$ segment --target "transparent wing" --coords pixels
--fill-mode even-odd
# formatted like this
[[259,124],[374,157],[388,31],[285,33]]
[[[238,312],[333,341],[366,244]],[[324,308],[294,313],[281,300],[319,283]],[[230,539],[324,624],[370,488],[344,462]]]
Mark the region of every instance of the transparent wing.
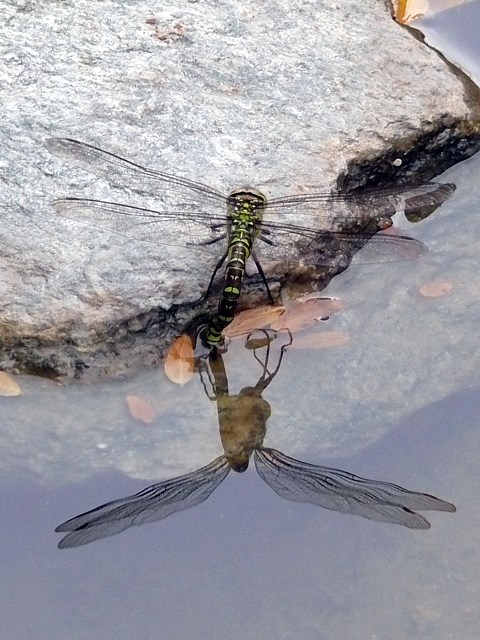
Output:
[[300,194],[272,199],[268,201],[267,208],[270,211],[285,209],[302,212],[307,209],[328,213],[344,212],[347,206],[354,214],[357,209],[372,216],[383,215],[390,216],[397,212],[413,213],[426,207],[433,207],[441,204],[452,196],[457,187],[452,183],[444,183],[428,182],[418,186],[406,185],[401,185],[390,187],[378,187],[347,193],[325,193]]
[[[66,218],[94,227],[111,231],[121,236],[138,241],[146,241],[156,244],[177,245],[184,246],[214,243],[225,237],[228,232],[228,220],[226,216],[213,216],[207,213],[183,211],[159,211],[116,203],[82,198],[68,197],[55,200],[51,204],[56,212]],[[221,253],[220,249],[214,249],[215,253]]]
[[[431,182],[418,186],[408,186],[382,187],[349,193],[339,193],[321,192],[310,194],[299,194],[271,199],[266,206],[269,212],[281,211],[285,214],[294,215],[310,213],[316,217],[334,214],[340,212],[345,213],[345,207],[355,210],[360,209],[372,216],[381,215],[392,216],[397,210],[403,210],[407,213],[413,213],[425,207],[439,205],[451,196],[455,190],[455,185]],[[78,165],[91,173],[105,178],[110,182],[151,193],[160,197],[164,185],[173,185],[195,192],[198,196],[227,205],[228,196],[205,184],[145,167],[91,145],[70,138],[52,138],[45,141],[46,148],[53,154],[67,161]]]
[[[55,211],[64,217],[96,228],[109,230],[123,237],[151,243],[201,248],[219,256],[222,250],[215,244],[228,236],[229,223],[227,216],[214,216],[201,212],[171,211],[158,211],[121,204],[90,199],[69,197],[55,200],[51,203]],[[363,249],[355,255],[354,262],[360,264],[416,259],[427,252],[427,247],[421,242],[409,237],[383,234],[371,235],[334,232],[320,232],[294,225],[282,225],[261,222],[259,241],[265,233],[266,242],[261,242],[261,256],[266,260],[294,265],[299,263],[299,250],[291,241],[300,238],[302,242],[301,253],[303,263],[317,266],[328,265],[335,262],[335,250],[343,243],[356,250]]]
[[141,189],[154,195],[159,195],[159,191],[165,184],[179,186],[196,192],[207,198],[219,201],[226,205],[227,197],[220,192],[205,184],[144,167],[119,156],[96,147],[70,138],[50,138],[45,141],[46,148],[53,154],[67,161],[78,165],[93,174],[105,178],[110,182],[123,185],[133,189]]
[[255,466],[261,478],[281,497],[293,501],[310,503],[327,509],[361,516],[368,519],[400,525],[414,529],[428,529],[431,524],[422,516],[413,510],[432,510],[454,512],[455,506],[428,494],[410,491],[394,484],[362,478],[341,470],[309,464],[289,457],[274,449],[263,448],[255,451]]
[[63,523],[56,528],[57,532],[70,532],[59,543],[59,548],[79,547],[99,539],[115,535],[130,527],[161,520],[175,513],[195,506],[206,500],[225,478],[231,469],[223,456],[220,456],[206,466],[191,473],[155,484],[134,495],[109,502]]
[[[292,239],[301,240],[302,263],[321,266],[335,263],[335,249],[347,245],[349,254],[365,245],[365,249],[356,256],[355,263],[389,262],[417,258],[426,252],[425,245],[409,237],[366,234],[349,232],[356,222],[387,219],[399,210],[412,214],[426,207],[436,206],[451,197],[456,185],[430,182],[416,187],[403,186],[371,189],[362,193],[337,194],[327,193],[299,194],[270,200],[266,206],[267,219],[259,225],[260,237],[267,241],[263,253],[266,260],[298,263],[299,246],[292,246]],[[229,220],[226,214],[228,196],[204,184],[145,167],[88,144],[66,138],[53,138],[46,141],[47,148],[54,154],[112,182],[151,192],[161,198],[166,185],[190,190],[197,195],[196,200],[206,199],[212,205],[223,207],[221,215],[203,212],[193,203],[183,205],[185,209],[177,211],[157,211],[115,203],[77,198],[62,198],[53,203],[55,210],[65,217],[103,229],[108,229],[129,238],[163,244],[187,246],[209,246],[228,234]],[[291,224],[292,216],[309,215],[311,222],[306,226]],[[348,232],[327,232],[318,230],[332,227],[333,220]],[[220,250],[213,246],[210,252],[218,254]]]
[[[300,263],[318,266],[328,266],[338,263],[338,252],[345,248],[349,253],[356,252],[352,261],[355,264],[365,264],[402,261],[417,259],[428,252],[428,247],[422,242],[408,236],[380,232],[375,234],[322,231],[317,231],[293,225],[283,228],[279,225],[273,226],[269,223],[262,223],[261,228],[269,230],[265,241],[258,243],[260,257],[263,265],[263,260],[280,261],[284,263]],[[260,234],[259,241],[264,240]]]
[[389,235],[380,233],[368,240],[355,254],[352,260],[352,264],[370,264],[413,260],[425,255],[428,251],[427,245],[417,239],[401,235]]

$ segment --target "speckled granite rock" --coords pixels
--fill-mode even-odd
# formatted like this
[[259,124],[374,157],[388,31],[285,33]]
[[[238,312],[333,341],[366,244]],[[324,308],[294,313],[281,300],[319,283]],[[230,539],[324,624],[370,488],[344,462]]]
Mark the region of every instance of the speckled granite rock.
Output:
[[105,148],[143,164],[206,183],[225,192],[245,183],[257,186],[269,197],[401,180],[427,180],[479,148],[477,95],[472,85],[452,73],[439,56],[394,22],[383,5],[375,0],[344,3],[271,2],[231,4],[183,2],[159,7],[153,15],[149,2],[99,4],[80,0],[67,4],[15,2],[2,6],[2,103],[0,180],[0,315],[1,367],[21,367],[54,375],[81,375],[87,370],[112,374],[154,363],[179,328],[199,311],[191,307],[206,289],[211,265],[189,252],[159,244],[137,242],[63,220],[53,213],[48,202],[58,196],[79,195],[156,208],[164,194],[149,198],[94,177],[50,155],[42,144],[50,136],[71,136]]

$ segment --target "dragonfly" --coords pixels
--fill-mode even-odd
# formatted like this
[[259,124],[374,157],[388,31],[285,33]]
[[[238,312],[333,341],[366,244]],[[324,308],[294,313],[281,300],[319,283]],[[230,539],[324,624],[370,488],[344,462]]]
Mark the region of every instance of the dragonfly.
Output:
[[[249,186],[238,188],[227,194],[205,184],[146,167],[89,144],[69,138],[51,138],[44,143],[51,153],[113,183],[159,196],[166,190],[189,191],[195,193],[195,203],[183,204],[180,210],[154,210],[118,203],[78,197],[63,197],[52,202],[53,209],[64,217],[114,232],[128,238],[173,246],[182,243],[185,247],[214,253],[218,258],[203,300],[210,294],[217,273],[225,263],[225,276],[217,311],[206,328],[204,343],[213,348],[221,343],[223,331],[233,319],[246,269],[247,259],[252,258],[273,304],[273,298],[262,264],[281,264],[285,273],[292,273],[298,268],[305,274],[338,260],[339,247],[351,248],[349,254],[365,245],[355,261],[359,263],[384,262],[418,258],[428,250],[419,240],[400,235],[376,234],[379,229],[391,226],[391,217],[399,210],[409,213],[441,204],[453,194],[456,185],[430,182],[414,187],[403,186],[380,188],[359,193],[325,193],[299,194],[267,199],[261,191]],[[294,219],[310,215],[308,227],[296,224]],[[261,262],[256,250],[257,244],[261,244]],[[360,232],[368,221],[369,230]],[[352,232],[352,225],[359,229],[358,233]],[[334,224],[342,228],[330,231]],[[224,240],[223,249],[217,246]]]
[[278,495],[287,500],[311,504],[334,511],[356,515],[375,521],[399,525],[414,529],[428,529],[431,525],[426,518],[415,510],[456,511],[454,505],[429,494],[408,490],[392,483],[364,478],[342,470],[309,463],[295,459],[275,449],[263,446],[267,421],[271,414],[271,406],[261,395],[275,377],[291,339],[282,345],[276,366],[271,372],[268,368],[271,342],[277,331],[263,341],[263,359],[256,355],[258,349],[250,347],[263,370],[255,385],[245,387],[235,394],[230,392],[226,370],[221,353],[209,353],[205,360],[205,370],[212,389],[211,394],[202,380],[208,399],[216,402],[220,436],[224,453],[201,468],[187,474],[159,482],[133,495],[111,501],[68,520],[57,527],[56,531],[66,534],[58,544],[59,548],[73,548],[115,535],[131,527],[162,520],[173,514],[193,507],[205,501],[224,480],[231,471],[242,473],[246,471],[252,456],[258,476]]

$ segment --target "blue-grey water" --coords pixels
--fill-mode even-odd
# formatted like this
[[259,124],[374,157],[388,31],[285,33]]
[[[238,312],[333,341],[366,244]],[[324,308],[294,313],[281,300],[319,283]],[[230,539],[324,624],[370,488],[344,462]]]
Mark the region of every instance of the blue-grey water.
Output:
[[[282,500],[256,475],[252,465],[245,474],[231,473],[202,505],[77,549],[57,550],[62,535],[53,531],[60,522],[110,500],[133,494],[152,483],[197,469],[221,454],[215,402],[208,399],[197,375],[186,387],[175,386],[159,371],[146,373],[132,380],[72,387],[20,376],[23,396],[0,399],[2,422],[2,576],[0,580],[0,614],[2,637],[12,640],[171,639],[323,640],[342,637],[346,640],[422,638],[476,640],[480,626],[478,576],[480,572],[478,482],[480,475],[480,390],[478,245],[480,238],[478,183],[480,159],[474,158],[448,171],[440,180],[457,183],[455,196],[428,219],[415,225],[399,221],[403,231],[429,244],[429,254],[415,262],[353,268],[336,278],[325,293],[344,299],[347,309],[317,328],[346,331],[353,337],[348,344],[327,350],[288,350],[279,373],[262,395],[272,406],[265,443],[295,458],[342,469],[372,479],[390,481],[412,490],[430,493],[456,504],[457,513],[428,512],[431,530],[416,531]],[[479,2],[429,18],[428,24],[468,61],[474,58],[475,36],[466,44],[455,39],[453,26],[480,20]],[[240,342],[233,344],[225,359],[231,393],[256,383],[262,371]],[[147,425],[129,416],[125,398],[130,394],[142,395],[153,406],[157,418]],[[422,297],[420,286],[437,281],[451,284],[451,292],[437,298]]]

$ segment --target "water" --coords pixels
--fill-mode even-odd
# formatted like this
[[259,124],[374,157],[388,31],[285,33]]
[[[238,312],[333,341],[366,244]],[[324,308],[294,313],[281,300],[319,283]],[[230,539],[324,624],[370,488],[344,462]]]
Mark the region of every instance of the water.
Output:
[[[429,512],[432,529],[418,532],[282,500],[250,468],[243,474],[231,473],[203,504],[157,523],[149,524],[75,550],[57,551],[56,524],[102,503],[131,494],[156,481],[201,467],[222,453],[215,403],[208,400],[197,376],[183,389],[168,382],[161,371],[146,373],[133,380],[65,388],[48,381],[19,377],[24,396],[2,399],[2,579],[0,583],[0,615],[4,636],[10,639],[173,638],[303,639],[307,640],[385,638],[477,639],[479,623],[478,596],[480,510],[478,506],[480,385],[478,338],[480,296],[477,247],[480,236],[477,190],[480,161],[474,158],[448,171],[441,180],[457,183],[456,195],[428,220],[409,227],[407,233],[429,244],[430,253],[415,263],[357,267],[336,278],[325,293],[343,298],[347,309],[316,328],[349,331],[353,340],[340,348],[322,351],[288,351],[279,373],[262,395],[273,406],[264,443],[291,456],[436,495],[457,505],[457,514]],[[262,372],[239,341],[225,357],[231,393],[256,382]],[[127,411],[126,395],[139,394],[152,404],[158,417],[148,425],[134,420]],[[417,289],[431,281],[449,281],[453,292],[439,298],[422,298]]]
[[480,47],[478,40],[478,27],[479,5],[478,0],[432,15],[434,16],[426,16],[412,25],[417,27],[425,34],[427,42],[441,51],[457,66],[470,76],[477,85],[480,83],[479,51]]

